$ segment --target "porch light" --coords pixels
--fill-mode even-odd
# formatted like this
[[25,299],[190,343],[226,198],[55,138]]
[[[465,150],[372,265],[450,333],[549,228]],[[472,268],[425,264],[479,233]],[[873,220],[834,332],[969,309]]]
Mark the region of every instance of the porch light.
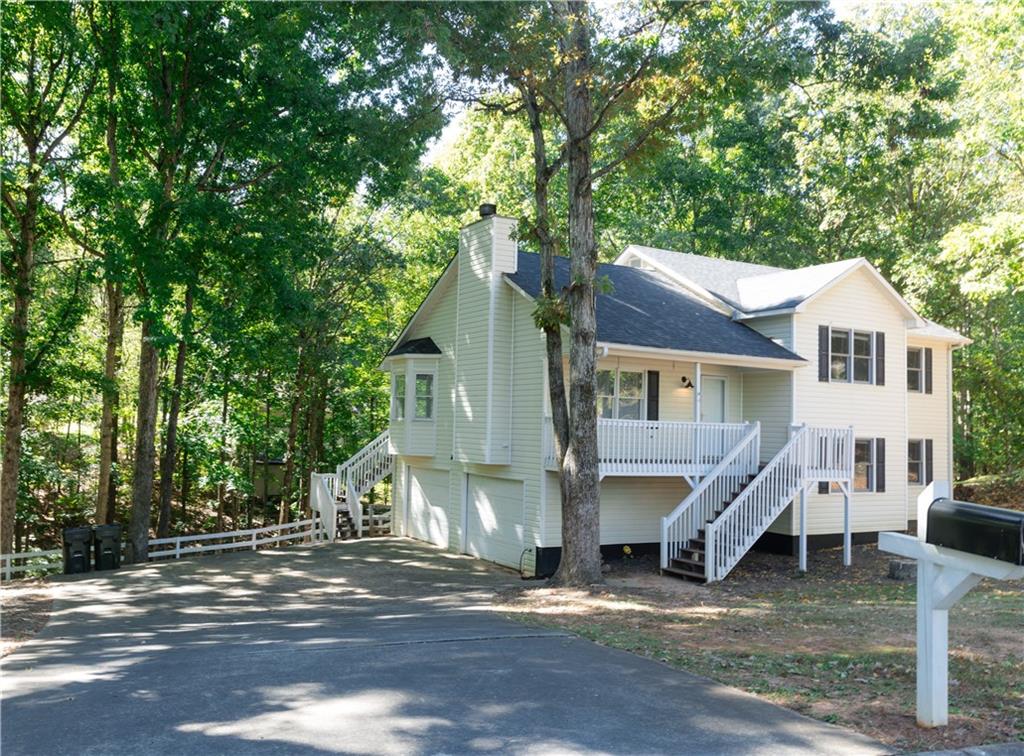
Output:
[[681,381],[683,388],[687,389],[694,388],[693,384],[688,377],[684,375],[681,379]]

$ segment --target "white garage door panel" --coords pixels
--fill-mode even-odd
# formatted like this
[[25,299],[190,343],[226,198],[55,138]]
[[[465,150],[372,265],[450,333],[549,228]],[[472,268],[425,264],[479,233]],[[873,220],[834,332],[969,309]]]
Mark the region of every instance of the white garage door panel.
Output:
[[523,486],[521,482],[476,475],[469,475],[467,495],[467,553],[517,569],[523,549]]
[[411,537],[430,542],[438,546],[447,547],[449,543],[449,526],[447,508],[449,493],[449,475],[448,471],[410,468],[407,534]]

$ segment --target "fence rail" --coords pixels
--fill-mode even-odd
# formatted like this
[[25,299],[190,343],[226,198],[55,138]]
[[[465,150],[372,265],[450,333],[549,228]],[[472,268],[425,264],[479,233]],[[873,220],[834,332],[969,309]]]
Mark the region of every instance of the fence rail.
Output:
[[[149,560],[155,560],[172,558],[176,559],[193,554],[246,549],[255,550],[261,546],[308,538],[314,541],[320,541],[324,537],[323,521],[315,513],[312,518],[280,525],[274,525],[257,528],[214,533],[187,535],[149,540],[149,546],[171,546],[149,551]],[[63,567],[63,548],[43,551],[22,552],[0,555],[0,573],[6,581],[18,574],[28,572],[47,573],[61,571]]]
[[28,572],[35,572],[46,573],[61,570],[63,566],[63,549],[53,549],[0,555],[0,572],[5,580],[10,580],[17,574]]

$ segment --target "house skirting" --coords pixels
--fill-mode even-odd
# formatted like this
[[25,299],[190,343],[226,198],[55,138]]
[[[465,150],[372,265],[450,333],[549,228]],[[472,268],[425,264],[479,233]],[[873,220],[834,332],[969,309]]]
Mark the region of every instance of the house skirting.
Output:
[[[656,560],[660,555],[660,543],[656,542],[649,543],[609,544],[601,546],[602,559],[609,562],[624,559],[624,546],[629,546],[632,556],[637,557],[648,555],[653,556]],[[536,548],[536,577],[543,578],[553,575],[559,564],[561,556],[561,546]]]
[[[799,536],[767,532],[754,544],[753,549],[761,552],[793,556],[797,556],[799,552]],[[812,551],[821,549],[841,547],[843,543],[843,533],[835,533],[831,534],[807,535],[808,550]],[[851,540],[853,545],[876,543],[878,539],[878,531],[851,533]]]

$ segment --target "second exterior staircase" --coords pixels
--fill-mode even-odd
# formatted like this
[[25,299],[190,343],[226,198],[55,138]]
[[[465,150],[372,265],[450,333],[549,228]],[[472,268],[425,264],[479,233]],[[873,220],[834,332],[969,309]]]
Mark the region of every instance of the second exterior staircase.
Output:
[[[311,507],[322,518],[324,531],[328,540],[334,540],[339,534],[361,536],[366,525],[366,518],[362,503],[362,497],[393,472],[394,459],[389,450],[389,431],[385,430],[344,463],[337,466],[335,473],[320,474],[314,473],[311,479]],[[372,528],[375,523],[371,511],[369,524]]]
[[759,462],[760,426],[756,423],[672,513],[662,519],[661,568],[663,572],[699,582],[713,582],[723,579],[802,490],[816,481],[851,480],[853,465],[853,431],[849,428],[817,428],[804,425],[793,427],[790,439],[766,465]]

